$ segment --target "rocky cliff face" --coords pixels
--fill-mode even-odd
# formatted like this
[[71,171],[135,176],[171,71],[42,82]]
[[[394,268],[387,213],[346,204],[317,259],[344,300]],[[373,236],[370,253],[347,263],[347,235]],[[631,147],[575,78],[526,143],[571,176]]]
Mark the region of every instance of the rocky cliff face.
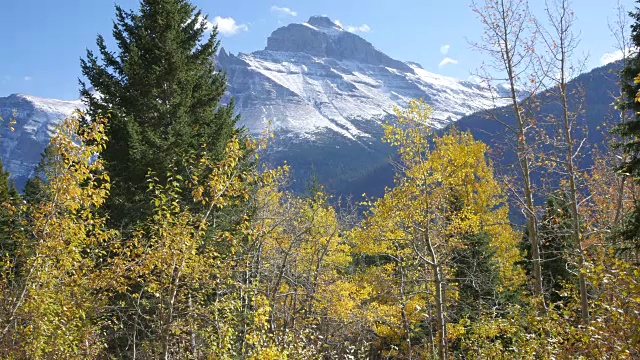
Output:
[[411,68],[406,64],[390,57],[376,49],[372,44],[360,37],[343,29],[326,17],[315,16],[310,18],[308,22],[301,24],[292,24],[275,30],[268,39],[266,50],[294,53],[304,53],[314,57],[325,58],[331,58],[341,61],[352,61],[364,64],[390,67],[401,71],[410,72]]

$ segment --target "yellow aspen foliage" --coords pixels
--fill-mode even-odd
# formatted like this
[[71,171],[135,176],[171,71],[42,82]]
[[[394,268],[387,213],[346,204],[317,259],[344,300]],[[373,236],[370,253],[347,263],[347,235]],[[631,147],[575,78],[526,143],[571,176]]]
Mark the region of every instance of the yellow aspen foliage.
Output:
[[[369,258],[370,263],[361,279],[370,283],[373,290],[367,302],[368,319],[372,328],[381,339],[380,344],[393,344],[406,355],[429,352],[434,348],[440,358],[447,357],[446,310],[448,302],[454,304],[457,294],[444,284],[456,282],[449,279],[453,251],[465,247],[464,234],[484,232],[489,234],[504,287],[511,288],[518,286],[524,279],[522,272],[514,264],[521,258],[517,246],[519,236],[512,230],[507,218],[508,211],[504,194],[493,177],[493,170],[486,157],[486,145],[473,139],[470,134],[452,130],[440,138],[427,127],[432,108],[420,100],[410,101],[407,110],[397,110],[398,125],[386,125],[384,140],[398,147],[399,160],[396,187],[386,191],[384,197],[374,202],[366,219],[352,233],[356,253]],[[427,319],[435,319],[432,338],[435,343],[426,344],[428,336],[418,335],[425,330],[420,324]]]
[[[137,353],[141,356],[152,358],[210,357],[224,359],[234,358],[238,354],[248,355],[264,347],[255,332],[263,330],[265,309],[264,298],[252,297],[253,289],[242,281],[246,254],[240,237],[233,233],[248,226],[247,215],[243,222],[230,231],[219,227],[216,222],[216,214],[222,209],[247,201],[253,190],[253,184],[268,182],[276,176],[271,170],[260,174],[242,166],[241,160],[247,149],[251,150],[257,148],[257,141],[248,141],[243,147],[236,137],[227,144],[223,160],[213,163],[205,157],[190,159],[190,179],[185,179],[167,173],[165,184],[152,174],[147,177],[154,207],[154,217],[139,226],[125,252],[127,257],[115,260],[126,270],[129,288],[120,295],[124,303],[123,309],[134,310],[133,319],[140,324],[140,335],[133,333]],[[185,187],[190,191],[192,201],[198,204],[198,211],[192,211],[192,205],[185,202],[181,193]],[[253,312],[246,313],[249,306]]]
[[565,320],[567,329],[566,342],[563,352],[577,358],[592,359],[590,358],[633,359],[640,358],[640,335],[638,331],[640,327],[640,270],[636,264],[616,258],[613,247],[593,261],[594,265],[587,268],[585,272],[590,285],[597,290],[598,296],[593,299],[591,306],[591,318],[587,326],[575,326],[571,315],[577,311],[579,303],[577,293],[570,294],[573,301],[568,305],[565,311]]
[[606,257],[596,261],[597,265],[588,267],[585,272],[589,283],[598,295],[593,298],[591,306],[591,316],[589,322],[585,324],[579,316],[581,308],[579,292],[575,287],[568,287],[563,294],[567,302],[554,304],[543,315],[536,311],[535,299],[525,298],[522,304],[513,304],[499,316],[486,314],[475,321],[466,323],[466,333],[460,337],[460,351],[469,359],[632,359],[640,357],[640,339],[637,330],[640,325],[640,272],[637,267],[615,258],[612,250]]
[[77,137],[78,119],[74,116],[63,121],[57,133],[50,141],[49,166],[46,170],[47,181],[46,185],[47,199],[25,209],[28,216],[23,225],[31,231],[18,241],[26,259],[20,271],[21,287],[13,292],[13,301],[7,318],[3,322],[2,337],[12,337],[14,348],[4,348],[6,358],[84,359],[97,357],[103,349],[101,319],[108,289],[114,286],[114,278],[101,271],[101,259],[115,234],[105,230],[105,218],[95,212],[102,205],[109,192],[109,178],[103,171],[103,163],[94,157],[103,149],[106,138],[104,130],[105,123],[104,119],[96,119],[91,125],[91,131]]
[[[356,319],[355,306],[360,303],[356,287],[344,273],[351,262],[351,246],[342,235],[335,209],[328,204],[328,196],[321,190],[308,197],[299,197],[279,190],[287,173],[282,173],[283,177],[259,190],[256,197],[258,210],[248,230],[256,250],[251,266],[255,278],[260,279],[256,290],[268,300],[271,307],[269,318],[269,330],[274,336],[275,341],[294,358],[308,358],[319,355],[323,351],[339,352],[344,343],[337,347],[329,348],[325,345],[337,335],[331,332],[324,333],[321,329],[329,329],[338,324],[343,324]],[[306,350],[302,354],[298,348],[302,345]]]

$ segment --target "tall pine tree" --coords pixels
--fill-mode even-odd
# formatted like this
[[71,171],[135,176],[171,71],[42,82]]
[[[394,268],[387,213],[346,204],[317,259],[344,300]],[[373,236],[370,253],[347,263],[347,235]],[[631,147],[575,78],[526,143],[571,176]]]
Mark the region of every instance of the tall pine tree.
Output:
[[216,71],[213,60],[219,46],[216,29],[208,30],[205,17],[187,0],[141,0],[139,12],[126,11],[117,5],[113,33],[118,49],[115,53],[108,49],[102,35],[97,38],[99,56],[88,50],[86,59],[81,60],[82,72],[90,85],[80,80],[81,94],[88,108],[84,127],[99,114],[109,116],[108,142],[103,155],[112,183],[112,190],[106,206],[113,225],[128,230],[137,221],[151,216],[150,196],[147,192],[147,176],[150,171],[162,181],[168,173],[185,174],[184,159],[196,153],[205,154],[215,161],[221,159],[227,141],[238,133],[233,103],[223,106],[220,102],[226,88],[226,79],[223,73]]
[[0,161],[0,270],[2,270],[2,266],[6,256],[8,256],[12,261],[17,249],[14,240],[14,232],[17,226],[16,220],[13,213],[13,210],[18,200],[18,194],[15,188],[9,179],[9,173],[5,171],[1,160]]
[[[613,130],[613,132],[623,137],[624,141],[621,145],[628,155],[627,159],[622,165],[621,170],[636,178],[640,178],[640,102],[637,101],[637,96],[640,91],[640,82],[634,81],[640,75],[640,52],[637,51],[627,58],[626,64],[621,73],[621,82],[622,98],[617,105],[624,110],[632,111],[634,115],[629,121],[617,125]],[[634,22],[631,28],[631,40],[634,48],[640,48],[640,8],[636,8],[635,12],[630,12],[629,15],[633,18]],[[640,4],[640,0],[635,1]]]
[[454,254],[454,264],[453,268],[456,280],[459,284],[458,303],[458,317],[468,316],[472,318],[476,318],[485,310],[497,307],[499,300],[499,295],[500,276],[496,259],[494,258],[496,250],[491,247],[491,236],[485,232],[463,234],[463,240],[466,246],[456,250]]
[[564,299],[560,294],[565,282],[572,282],[577,284],[577,280],[570,270],[571,268],[575,272],[575,264],[573,265],[568,261],[568,257],[571,256],[571,214],[569,208],[569,204],[570,200],[565,192],[557,191],[549,196],[546,202],[546,210],[539,229],[541,244],[541,257],[545,265],[542,272],[543,282],[545,293],[550,301],[555,303]]
[[[637,182],[640,182],[640,103],[637,98],[640,93],[640,51],[636,51],[627,59],[626,64],[621,73],[621,87],[622,97],[618,103],[622,111],[628,111],[634,113],[626,121],[615,126],[612,132],[622,138],[621,142],[616,145],[623,149],[625,154],[621,165],[617,170],[629,176]],[[638,233],[640,221],[640,202],[637,202],[633,211],[627,215],[619,232],[625,243],[633,245],[636,250],[640,249],[640,237]],[[635,11],[629,13],[634,22],[631,27],[631,34],[632,48],[640,49],[640,8],[636,7]],[[635,1],[640,5],[640,0]]]

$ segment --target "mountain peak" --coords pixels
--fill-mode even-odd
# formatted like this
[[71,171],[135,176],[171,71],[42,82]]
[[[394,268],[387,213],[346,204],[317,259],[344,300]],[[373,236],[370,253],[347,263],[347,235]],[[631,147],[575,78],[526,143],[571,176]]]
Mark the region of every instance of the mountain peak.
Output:
[[331,19],[325,16],[311,16],[307,22],[308,24],[318,28],[330,29],[334,28],[340,30],[341,28],[338,24],[334,23]]
[[313,16],[306,22],[301,24],[295,23],[276,29],[267,40],[267,45],[265,50],[283,52],[300,53],[320,58],[331,58],[340,61],[344,60],[353,61],[365,64],[389,67],[408,72],[413,71],[407,64],[391,58],[377,49],[370,43],[361,37],[345,30],[339,25],[326,16]]

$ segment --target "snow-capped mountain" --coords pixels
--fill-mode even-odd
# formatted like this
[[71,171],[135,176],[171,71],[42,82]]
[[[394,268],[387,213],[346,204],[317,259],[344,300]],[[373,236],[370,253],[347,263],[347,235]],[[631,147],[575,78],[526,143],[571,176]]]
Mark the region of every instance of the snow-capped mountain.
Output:
[[[382,121],[393,119],[393,106],[404,106],[411,98],[422,98],[435,107],[431,126],[441,128],[468,114],[502,104],[488,89],[476,84],[428,72],[416,63],[399,61],[383,53],[361,37],[346,30],[326,17],[316,16],[301,24],[291,24],[274,31],[268,39],[266,48],[252,53],[233,55],[222,49],[215,60],[218,67],[227,73],[229,97],[234,97],[237,111],[241,114],[241,123],[256,135],[270,125],[278,138],[267,158],[274,162],[288,161],[293,167],[293,186],[302,189],[312,174],[334,191],[343,192],[343,183],[357,183],[387,164],[391,150],[380,141]],[[5,119],[13,118],[16,122],[14,132],[10,132],[6,124],[0,127],[0,156],[19,186],[30,176],[56,124],[78,107],[82,106],[81,101],[65,101],[39,98],[26,95],[12,95],[0,99],[0,115]]]
[[229,83],[229,93],[235,97],[237,109],[244,120],[243,124],[253,132],[260,132],[270,120],[275,130],[281,129],[298,135],[302,138],[312,138],[320,132],[331,131],[353,140],[370,137],[372,129],[377,128],[382,120],[393,114],[393,106],[404,106],[411,98],[423,98],[434,107],[432,126],[441,128],[465,115],[497,105],[491,93],[479,85],[428,72],[416,63],[399,61],[387,56],[361,37],[345,30],[326,17],[311,17],[307,23],[289,25],[275,30],[268,39],[266,49],[248,54],[230,55],[222,49],[217,59],[220,68],[226,70]]

